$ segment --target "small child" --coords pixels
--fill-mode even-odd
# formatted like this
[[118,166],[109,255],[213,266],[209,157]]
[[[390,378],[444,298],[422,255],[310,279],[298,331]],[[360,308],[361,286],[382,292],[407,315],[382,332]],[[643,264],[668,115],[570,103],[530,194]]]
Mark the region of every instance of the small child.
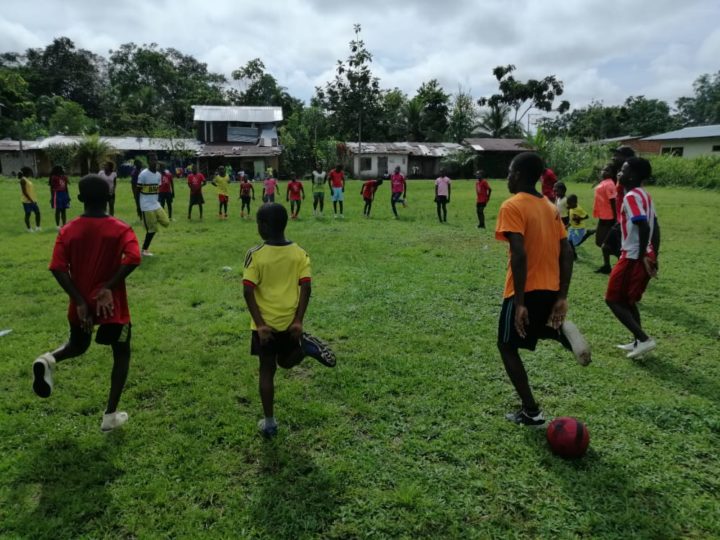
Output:
[[374,196],[378,188],[383,182],[382,178],[379,180],[375,180],[371,179],[363,183],[360,194],[363,198],[364,202],[364,208],[363,213],[364,217],[369,218],[370,216]]
[[101,430],[107,432],[119,427],[128,420],[127,412],[117,412],[117,408],[127,377],[130,360],[131,325],[124,280],[142,262],[137,238],[129,225],[105,213],[109,194],[108,184],[97,175],[89,175],[80,180],[78,198],[84,205],[84,213],[63,227],[57,237],[49,268],[60,285],[71,299],[67,313],[70,326],[69,341],[54,351],[43,354],[34,361],[32,366],[34,377],[33,388],[38,397],[49,398],[53,389],[53,371],[57,362],[82,355],[90,345],[94,326],[99,324],[96,343],[111,346],[114,361],[107,407],[101,423]]
[[489,201],[492,190],[487,180],[484,178],[485,174],[483,170],[478,170],[476,173],[477,182],[476,183],[476,210],[478,221],[478,228],[485,228],[485,220],[484,211]]
[[301,200],[304,200],[305,196],[304,188],[302,182],[299,181],[297,176],[293,171],[291,174],[291,179],[287,186],[286,197],[286,201],[290,201],[291,219],[297,219],[300,211],[301,204]]
[[307,253],[295,243],[287,240],[284,234],[288,219],[287,210],[280,204],[270,203],[262,205],[257,214],[258,231],[264,243],[249,250],[245,257],[243,278],[244,295],[251,317],[251,354],[259,357],[259,369],[260,373],[259,390],[265,417],[258,424],[259,431],[268,438],[277,434],[277,423],[274,417],[274,376],[278,365],[287,369],[299,364],[305,356],[311,356],[327,367],[334,367],[336,363],[335,355],[325,343],[303,331],[303,320],[310,299],[311,289],[310,259]]
[[51,206],[55,211],[56,228],[60,231],[60,220],[63,226],[67,223],[66,211],[70,206],[70,199],[68,187],[69,181],[62,166],[55,166],[51,171],[49,179],[49,183],[51,194]]
[[204,198],[202,192],[202,188],[206,183],[205,176],[199,171],[196,173],[192,173],[188,174],[187,181],[190,190],[188,212],[188,220],[192,219],[192,209],[196,204],[199,208],[199,216],[202,221],[203,215],[203,210]]
[[[248,177],[241,170],[240,190],[241,210],[241,218],[250,217],[250,201],[255,199],[254,188]],[[244,213],[246,209],[247,213]]]
[[569,217],[567,200],[566,193],[567,189],[564,183],[559,181],[554,184],[553,188],[555,195],[555,204],[566,230],[568,228],[569,222]]
[[578,200],[576,195],[572,194],[567,197],[567,205],[569,217],[568,239],[571,246],[573,248],[574,258],[577,259],[576,248],[582,244],[586,240],[595,233],[595,230],[585,230],[584,221],[588,219],[589,215],[583,208],[578,205]]
[[220,166],[217,171],[217,174],[214,178],[211,183],[216,186],[218,191],[219,210],[218,219],[227,219],[228,215],[229,189],[230,178],[226,173],[226,167]]
[[[35,232],[40,230],[41,217],[34,186],[30,179],[33,177],[33,170],[26,166],[21,168],[20,172],[18,176],[20,182],[21,194],[21,199],[23,206],[25,224],[28,232]],[[30,221],[30,214],[35,213],[35,229],[31,228]]]

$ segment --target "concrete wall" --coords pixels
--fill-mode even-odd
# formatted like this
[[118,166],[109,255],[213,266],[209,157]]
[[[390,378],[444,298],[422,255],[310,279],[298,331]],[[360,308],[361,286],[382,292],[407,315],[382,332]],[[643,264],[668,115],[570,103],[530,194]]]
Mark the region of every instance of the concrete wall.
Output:
[[371,168],[368,170],[360,171],[360,156],[354,154],[353,159],[352,171],[354,176],[360,178],[376,178],[382,175],[386,171],[378,169],[379,158],[387,158],[387,168],[390,173],[394,172],[395,167],[399,166],[402,174],[407,176],[408,164],[408,158],[406,155],[390,154],[363,154],[362,158],[369,158],[371,161]]
[[715,138],[699,139],[681,139],[670,141],[662,141],[662,148],[683,148],[683,158],[692,158],[705,155],[717,156],[720,157],[720,151],[712,151],[713,146],[720,146],[720,137]]
[[5,176],[11,176],[13,172],[18,173],[23,165],[31,167],[36,174],[38,174],[35,153],[26,151],[24,154],[24,160],[21,162],[19,152],[0,152],[0,172]]

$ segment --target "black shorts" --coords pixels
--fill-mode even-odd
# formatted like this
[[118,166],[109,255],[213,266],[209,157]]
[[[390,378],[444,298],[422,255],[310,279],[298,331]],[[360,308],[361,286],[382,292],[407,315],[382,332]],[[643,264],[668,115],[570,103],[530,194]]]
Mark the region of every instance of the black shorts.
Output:
[[172,203],[174,196],[172,192],[160,192],[162,193],[158,193],[158,202],[162,205],[166,204],[167,202]]
[[514,322],[515,310],[513,297],[504,299],[501,310],[498,328],[498,345],[509,345],[515,348],[521,348],[535,351],[537,341],[541,339],[551,339],[559,341],[568,349],[570,346],[563,334],[547,325],[553,307],[558,297],[558,291],[539,290],[525,293],[525,306],[528,310],[529,324],[526,330],[526,337],[522,338],[517,333]]
[[620,224],[615,224],[609,231],[605,237],[604,242],[610,254],[615,256],[619,258],[621,253],[621,246],[622,242]]
[[[131,340],[131,331],[132,323],[120,324],[110,323],[112,324],[102,324],[98,326],[95,339],[96,343],[103,345],[125,344],[129,345]],[[86,333],[80,326],[71,324],[70,327],[70,343],[86,349],[90,344],[92,337],[92,333]]]
[[242,203],[246,205],[249,205],[251,200],[251,197],[249,196],[241,196],[240,198]]
[[190,205],[201,205],[205,203],[203,195],[200,193],[198,194],[191,194],[190,197]]
[[266,344],[261,344],[258,332],[253,329],[251,339],[250,354],[263,357],[272,356],[286,357],[292,354],[301,348],[300,340],[292,338],[289,332],[285,331],[273,333],[273,337]]
[[599,219],[597,224],[596,231],[595,242],[598,247],[602,247],[603,244],[612,228],[616,224],[615,220],[609,219]]
[[446,196],[437,196],[435,200],[436,203],[440,203],[440,204],[449,202],[448,201],[448,197]]

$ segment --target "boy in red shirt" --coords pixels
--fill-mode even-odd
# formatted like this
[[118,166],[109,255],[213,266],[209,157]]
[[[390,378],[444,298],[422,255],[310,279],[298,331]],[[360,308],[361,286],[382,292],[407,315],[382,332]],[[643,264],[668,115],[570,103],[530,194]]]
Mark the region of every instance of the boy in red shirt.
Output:
[[484,210],[490,198],[492,190],[488,182],[484,177],[484,170],[479,170],[476,174],[477,179],[476,186],[476,211],[478,219],[478,228],[485,228],[485,221]]
[[66,225],[66,211],[70,206],[70,198],[68,188],[69,181],[62,166],[54,166],[50,174],[49,182],[51,193],[51,206],[55,211],[55,216],[56,226],[59,231],[60,227],[60,222],[62,219],[62,225]]
[[[243,173],[241,177],[240,184],[241,215],[241,218],[250,217],[250,199],[255,200],[254,188],[248,177],[244,173],[244,171],[240,171]],[[247,213],[244,211],[247,210]]]
[[198,173],[188,175],[187,180],[190,191],[189,205],[188,210],[188,220],[191,220],[192,212],[192,208],[194,205],[198,205],[200,218],[202,221],[203,215],[203,208],[204,200],[202,192],[202,187],[206,184],[206,180],[204,176],[201,172],[196,172]]
[[301,199],[304,200],[305,196],[303,184],[298,179],[296,174],[292,171],[291,176],[291,181],[287,184],[286,201],[290,201],[291,219],[297,219],[301,205]]
[[382,184],[383,180],[382,179],[378,180],[369,180],[363,183],[360,194],[361,194],[365,203],[363,213],[364,217],[369,218],[374,197],[376,191],[378,187]]
[[158,201],[163,208],[167,205],[168,218],[172,220],[172,203],[174,199],[174,181],[171,172],[167,169],[165,169],[161,177],[161,181],[158,190]]
[[342,219],[344,216],[343,212],[345,181],[345,176],[343,172],[343,168],[341,164],[337,164],[335,168],[328,173],[328,180],[331,190],[334,214],[334,218],[338,218],[338,202],[339,204],[339,214]]
[[108,184],[97,175],[88,175],[79,182],[78,200],[84,203],[84,213],[63,227],[57,237],[49,269],[70,298],[68,313],[70,328],[70,340],[54,351],[43,354],[33,362],[33,388],[36,394],[43,398],[49,397],[53,388],[53,373],[56,363],[83,354],[89,347],[94,326],[99,325],[95,342],[112,346],[114,363],[111,376],[111,385],[106,409],[101,426],[102,431],[109,431],[124,424],[128,418],[127,412],[116,412],[128,373],[130,358],[131,324],[124,279],[141,263],[140,250],[135,234],[129,225],[105,213],[109,194]]
[[406,199],[407,187],[405,176],[399,171],[401,171],[400,166],[396,166],[394,172],[390,177],[391,187],[391,206],[395,219],[398,219],[398,215],[396,207],[397,202],[401,203],[403,207],[407,207]]

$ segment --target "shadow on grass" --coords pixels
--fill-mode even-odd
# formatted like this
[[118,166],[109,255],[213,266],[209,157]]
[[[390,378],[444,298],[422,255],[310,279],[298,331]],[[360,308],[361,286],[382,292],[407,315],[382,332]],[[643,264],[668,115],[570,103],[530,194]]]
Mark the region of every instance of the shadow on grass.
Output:
[[690,368],[684,369],[664,360],[662,356],[655,354],[644,358],[635,359],[633,363],[644,370],[651,376],[662,381],[672,387],[688,394],[699,396],[714,402],[720,405],[720,382],[692,372]]
[[12,513],[11,523],[6,523],[20,538],[68,538],[96,532],[100,521],[107,517],[109,524],[114,521],[111,498],[106,489],[124,472],[113,465],[114,457],[125,439],[120,431],[105,437],[99,444],[86,448],[80,447],[75,440],[59,440],[51,441],[34,455],[27,456],[18,476],[13,483],[13,494],[12,499],[17,506]]
[[650,302],[641,306],[641,314],[646,314],[663,320],[671,324],[680,326],[686,329],[687,333],[715,339],[719,338],[720,327],[696,313],[676,303],[669,304]]
[[314,463],[312,458],[299,449],[288,446],[287,439],[283,440],[276,439],[271,441],[264,441],[261,451],[260,464],[261,477],[258,482],[258,494],[254,501],[252,513],[256,526],[264,531],[268,538],[298,538],[312,536],[323,536],[333,521],[340,504],[342,489],[340,482]]
[[532,438],[539,455],[538,465],[548,472],[574,503],[576,509],[574,513],[575,519],[565,519],[561,524],[564,534],[582,537],[591,537],[607,535],[608,531],[616,531],[619,538],[672,538],[681,536],[682,524],[660,486],[649,481],[643,487],[637,479],[643,476],[629,466],[613,462],[593,450],[592,444],[584,458],[576,460],[566,460],[552,454],[546,442],[545,429],[527,435]]

